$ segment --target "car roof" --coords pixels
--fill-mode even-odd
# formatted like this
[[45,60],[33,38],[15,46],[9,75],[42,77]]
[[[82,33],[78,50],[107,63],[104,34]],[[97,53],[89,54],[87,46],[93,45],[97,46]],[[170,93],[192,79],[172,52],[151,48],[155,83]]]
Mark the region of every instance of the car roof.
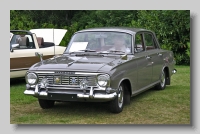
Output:
[[10,30],[11,33],[18,32],[22,32],[26,34],[33,34],[29,31],[25,30]]
[[146,29],[138,28],[124,27],[101,27],[97,28],[90,28],[81,30],[76,32],[77,33],[83,32],[87,32],[102,31],[108,31],[119,32],[123,32],[127,33],[134,34],[138,32],[145,32],[143,31],[149,32],[153,32],[151,31]]

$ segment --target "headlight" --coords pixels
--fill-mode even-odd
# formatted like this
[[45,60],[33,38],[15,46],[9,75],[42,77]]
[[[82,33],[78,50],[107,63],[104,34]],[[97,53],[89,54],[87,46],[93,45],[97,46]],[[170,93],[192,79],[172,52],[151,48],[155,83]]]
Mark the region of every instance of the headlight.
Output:
[[104,87],[109,86],[110,82],[110,76],[107,74],[103,74],[105,75],[100,75],[97,77],[97,81],[99,86]]
[[25,79],[26,77],[26,82],[31,85],[33,85],[37,83],[38,82],[38,78],[36,74],[34,73],[30,73],[26,74],[26,75]]

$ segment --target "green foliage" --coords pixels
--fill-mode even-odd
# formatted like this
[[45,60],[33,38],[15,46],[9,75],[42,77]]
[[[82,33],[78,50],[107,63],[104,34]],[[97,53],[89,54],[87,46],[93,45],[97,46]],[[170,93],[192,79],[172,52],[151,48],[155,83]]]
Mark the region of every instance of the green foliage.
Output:
[[188,10],[10,10],[10,29],[22,29],[27,30],[35,28],[64,28],[68,30],[68,31],[61,43],[62,46],[67,46],[68,42],[69,42],[71,37],[76,31],[87,28],[100,27],[112,27],[116,26],[125,27],[130,27],[145,28],[154,31],[156,34],[162,49],[172,50],[175,54],[177,64],[183,64],[190,65],[190,11]]
[[132,20],[130,27],[136,27],[145,28],[151,30],[155,32],[158,38],[160,44],[163,49],[172,50],[175,54],[177,62],[177,64],[185,64],[189,65],[190,60],[188,60],[188,55],[186,54],[188,47],[187,43],[190,42],[190,14],[189,10],[153,10],[149,11],[143,10],[142,11],[138,11],[138,19],[136,20]]

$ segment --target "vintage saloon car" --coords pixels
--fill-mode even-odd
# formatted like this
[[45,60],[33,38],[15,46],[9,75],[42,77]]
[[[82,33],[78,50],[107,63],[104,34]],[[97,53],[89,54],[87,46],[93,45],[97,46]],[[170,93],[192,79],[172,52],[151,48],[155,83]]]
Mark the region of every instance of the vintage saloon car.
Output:
[[47,29],[32,29],[28,31],[24,30],[10,30],[10,78],[16,78],[25,77],[26,72],[29,68],[31,66],[36,63],[40,61],[36,56],[35,58],[35,52],[39,52],[43,53],[44,57],[44,59],[47,59],[53,57],[54,55],[61,54],[65,51],[66,47],[62,46],[59,46],[60,43],[62,39],[67,31],[66,29],[49,29],[45,28]]
[[154,87],[161,90],[165,89],[166,85],[170,85],[171,78],[172,74],[176,73],[174,56],[172,51],[162,50],[154,33],[154,32],[145,29],[133,28],[119,28],[115,27],[113,28],[97,28],[82,30],[75,33],[72,37],[65,52],[62,55],[45,60],[43,60],[41,52],[35,54],[42,60],[34,65],[26,72],[26,89],[23,94],[33,96],[37,98],[41,107],[45,109],[53,107],[55,101],[62,101],[109,102],[111,112],[118,113],[122,111],[124,104],[130,103],[130,98],[150,88]]

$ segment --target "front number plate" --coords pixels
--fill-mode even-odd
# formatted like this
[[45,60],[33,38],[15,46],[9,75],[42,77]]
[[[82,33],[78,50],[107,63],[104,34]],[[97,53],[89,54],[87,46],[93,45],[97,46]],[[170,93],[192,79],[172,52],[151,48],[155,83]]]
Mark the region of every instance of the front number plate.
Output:
[[67,101],[76,101],[77,99],[77,94],[62,94],[52,93],[48,93],[48,99],[50,100],[54,100]]

